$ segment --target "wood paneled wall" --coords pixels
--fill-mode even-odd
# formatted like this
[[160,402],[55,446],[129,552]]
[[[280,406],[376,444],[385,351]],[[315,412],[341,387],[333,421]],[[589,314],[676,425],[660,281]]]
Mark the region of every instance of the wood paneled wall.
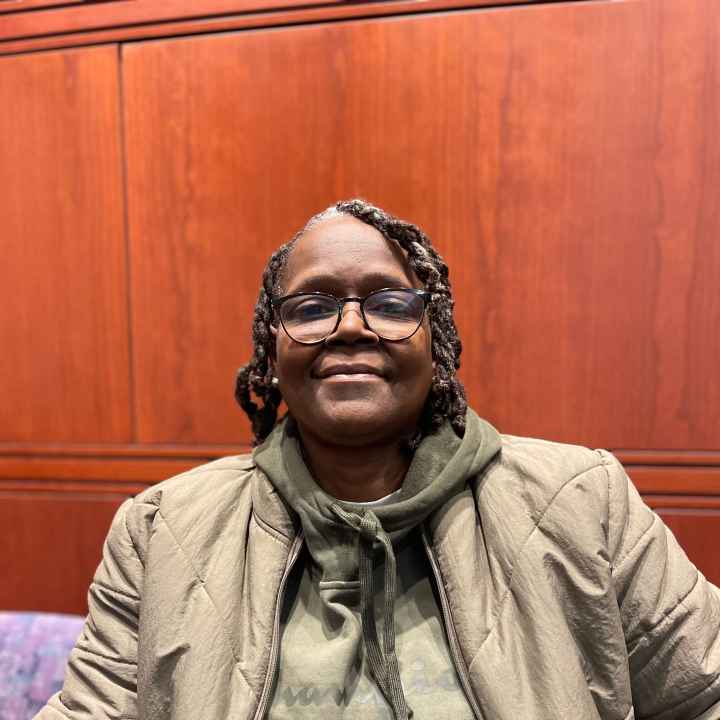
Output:
[[[45,592],[31,575],[0,590],[0,607],[78,610],[113,508],[135,490],[212,456],[246,449],[250,432],[232,398],[234,371],[248,357],[251,314],[266,257],[309,217],[338,198],[361,195],[425,227],[450,265],[464,347],[462,376],[473,406],[503,431],[616,449],[640,488],[709,577],[720,583],[720,568],[708,538],[720,539],[720,340],[715,330],[720,322],[720,203],[713,189],[720,184],[720,7],[710,0],[648,0],[634,3],[583,2],[410,15],[167,39],[0,58],[0,107],[0,136],[16,138],[0,150],[0,215],[7,219],[2,244],[9,261],[0,274],[9,309],[0,322],[2,378],[7,382],[0,428],[0,536],[21,527],[3,560],[5,573],[25,573],[28,552],[48,579]],[[66,592],[56,568],[71,565]],[[42,534],[26,531],[43,522]]]
[[129,372],[129,329],[120,124],[120,106],[117,47],[100,48],[0,58],[0,201],[2,265],[0,287],[3,300],[0,327],[0,377],[3,381],[0,439],[6,442],[130,442],[132,435]]

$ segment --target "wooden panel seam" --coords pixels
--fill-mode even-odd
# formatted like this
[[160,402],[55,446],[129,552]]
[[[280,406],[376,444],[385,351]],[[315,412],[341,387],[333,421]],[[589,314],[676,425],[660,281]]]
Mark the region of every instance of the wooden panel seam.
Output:
[[720,511],[720,496],[694,495],[673,495],[651,494],[643,494],[643,500],[653,509],[671,512],[678,509],[687,510],[706,510],[711,509]]
[[[398,0],[398,2],[366,2],[355,4],[308,5],[287,9],[270,9],[230,13],[196,19],[174,20],[140,23],[117,23],[94,29],[68,29],[22,36],[12,35],[10,31],[0,34],[0,56],[28,52],[119,42],[129,42],[225,32],[237,30],[298,26],[329,21],[358,20],[450,11],[489,10],[507,7],[552,4],[560,0],[547,0],[541,3],[530,0]],[[598,2],[600,0],[567,0],[575,4]]]
[[60,491],[56,490],[8,491],[7,492],[0,488],[0,501],[34,498],[52,500],[60,500],[65,501],[76,500],[82,502],[113,501],[113,500],[122,502],[136,493],[127,491],[123,492],[100,492],[96,491],[88,492],[83,492],[64,490]]
[[127,157],[125,118],[125,100],[122,45],[117,44],[117,88],[118,100],[117,104],[118,114],[117,125],[119,137],[119,145],[122,203],[122,234],[124,243],[126,311],[127,323],[128,384],[129,392],[130,440],[137,443],[138,435],[136,390],[134,360],[134,340],[132,328],[132,295],[129,220],[128,166]]
[[701,495],[720,496],[720,467],[706,466],[631,466],[625,466],[626,471],[639,491],[644,494],[685,495]]
[[652,449],[613,449],[613,453],[623,465],[647,465],[670,466],[676,465],[685,466],[701,465],[706,466],[720,466],[720,450],[692,450],[688,449],[674,450]]
[[[314,3],[303,0],[212,0],[204,4],[200,13],[198,6],[193,6],[179,0],[135,0],[131,2],[117,0],[113,3],[95,3],[92,7],[80,6],[48,9],[41,13],[28,13],[16,12],[5,18],[4,26],[0,31],[0,38],[21,39],[34,37],[140,25],[157,25],[180,21],[205,22],[224,17],[301,9],[325,9],[340,4],[342,0],[320,0]],[[548,0],[541,2],[534,0],[473,0],[473,4],[480,7],[501,7],[512,5],[546,4]],[[448,0],[444,0],[443,5],[452,5]],[[579,3],[588,0],[574,0]]]
[[67,480],[60,478],[37,479],[29,478],[0,478],[0,497],[15,493],[54,493],[60,495],[67,493],[81,493],[85,495],[95,493],[100,495],[117,494],[125,497],[142,492],[153,484],[151,481],[144,482],[132,481],[128,482],[96,480]]
[[248,444],[227,445],[149,444],[111,444],[5,443],[0,443],[0,463],[3,457],[25,458],[48,457],[74,457],[81,458],[92,457],[118,459],[141,457],[146,458],[193,458],[200,462],[219,457],[244,454],[251,452],[253,448]]
[[191,469],[202,463],[185,460],[159,459],[152,458],[140,460],[112,460],[101,458],[78,459],[36,458],[29,459],[3,458],[0,462],[0,478],[12,479],[83,480],[99,481],[106,480],[119,482],[124,481],[142,481],[147,482],[158,481],[169,478]]

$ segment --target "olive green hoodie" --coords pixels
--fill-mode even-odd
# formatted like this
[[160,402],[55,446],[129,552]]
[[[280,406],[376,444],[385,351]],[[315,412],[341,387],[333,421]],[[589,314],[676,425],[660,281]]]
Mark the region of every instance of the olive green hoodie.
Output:
[[303,461],[292,421],[283,423],[255,453],[255,461],[300,519],[308,553],[285,600],[279,670],[269,717],[273,720],[302,717],[349,718],[461,718],[473,716],[455,675],[421,534],[421,524],[436,509],[450,502],[499,450],[501,441],[495,429],[468,409],[464,438],[458,437],[447,422],[435,435],[425,438],[414,455],[401,489],[388,504],[372,505],[340,501],[328,495],[314,481]]

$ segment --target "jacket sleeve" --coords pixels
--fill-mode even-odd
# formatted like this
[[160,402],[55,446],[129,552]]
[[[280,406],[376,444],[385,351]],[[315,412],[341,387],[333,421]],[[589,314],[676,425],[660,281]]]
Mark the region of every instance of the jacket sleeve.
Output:
[[609,453],[605,456],[608,475],[609,500],[608,533],[614,583],[625,635],[636,717],[657,720],[720,720],[720,590],[708,582],[689,560],[671,532],[654,512],[645,505],[619,463]]
[[43,709],[36,715],[35,720],[94,720],[117,719],[129,720],[137,717],[137,665],[138,619],[143,573],[143,566],[136,542],[130,531],[133,500],[127,500],[118,509],[104,545],[103,556],[88,593],[89,614],[80,637],[70,656],[62,690],[51,698]]

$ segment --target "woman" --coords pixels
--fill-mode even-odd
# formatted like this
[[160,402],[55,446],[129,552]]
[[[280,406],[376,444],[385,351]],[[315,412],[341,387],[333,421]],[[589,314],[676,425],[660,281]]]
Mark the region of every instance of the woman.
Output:
[[[258,446],[253,455],[222,459],[153,487],[120,507],[90,592],[90,616],[70,662],[64,690],[39,714],[39,718],[403,718],[523,720],[720,717],[720,592],[698,574],[659,519],[642,502],[617,462],[606,452],[500,435],[468,408],[456,374],[461,346],[454,326],[447,268],[420,229],[355,199],[320,214],[273,255],[264,274],[253,327],[254,356],[238,375],[237,398],[251,419]],[[287,404],[288,417],[277,422],[281,400]]]

